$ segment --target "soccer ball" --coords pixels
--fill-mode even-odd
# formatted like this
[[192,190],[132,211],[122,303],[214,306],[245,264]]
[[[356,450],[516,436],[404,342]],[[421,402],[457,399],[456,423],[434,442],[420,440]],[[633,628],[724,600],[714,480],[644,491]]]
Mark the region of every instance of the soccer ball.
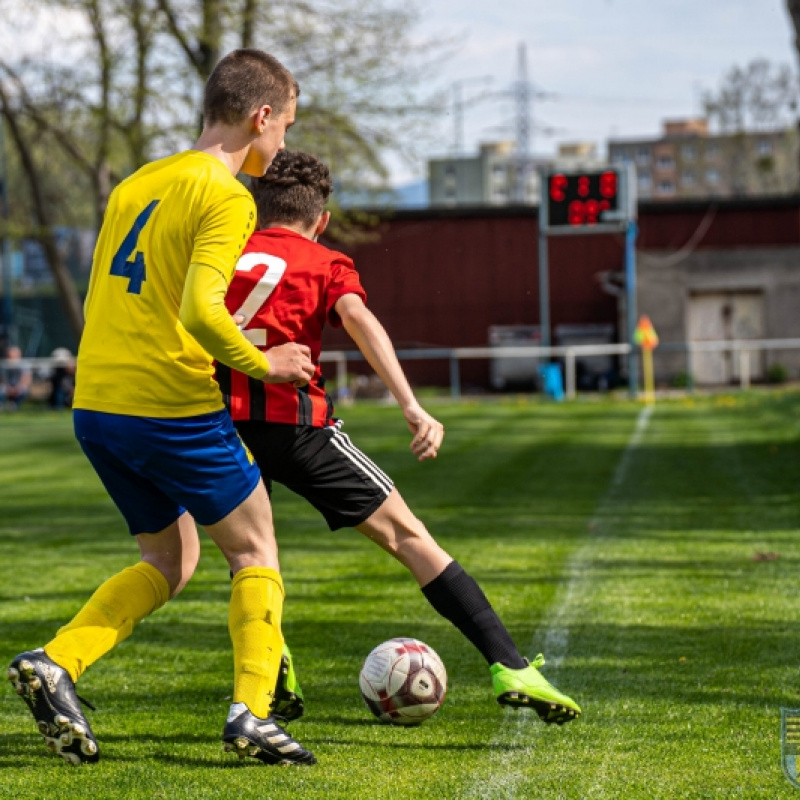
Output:
[[417,725],[434,714],[442,704],[445,698],[447,679],[445,667],[436,652],[421,641],[411,638],[394,638],[379,645],[369,653],[362,667],[359,680],[360,690],[368,708],[381,722],[406,726]]

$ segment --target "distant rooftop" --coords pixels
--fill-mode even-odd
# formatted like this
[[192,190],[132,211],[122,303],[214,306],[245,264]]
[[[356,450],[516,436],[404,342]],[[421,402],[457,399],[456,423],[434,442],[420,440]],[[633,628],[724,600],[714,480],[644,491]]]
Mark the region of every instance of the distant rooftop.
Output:
[[697,135],[704,136],[708,136],[708,120],[704,118],[688,118],[690,119],[670,120],[663,121],[664,135],[668,137]]

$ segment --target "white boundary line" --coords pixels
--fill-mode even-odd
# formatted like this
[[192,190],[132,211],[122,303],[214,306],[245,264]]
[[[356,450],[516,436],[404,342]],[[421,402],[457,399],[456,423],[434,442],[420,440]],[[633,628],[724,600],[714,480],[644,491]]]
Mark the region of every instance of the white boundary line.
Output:
[[[616,496],[627,480],[633,453],[640,446],[655,406],[647,405],[639,413],[635,427],[616,466],[609,488],[601,498],[588,525],[592,533],[587,542],[570,557],[565,568],[568,583],[556,596],[551,607],[555,608],[555,613],[551,615],[547,627],[537,630],[530,645],[531,652],[539,651],[533,643],[542,642],[548,665],[548,679],[556,671],[567,655],[569,640],[569,618],[581,595],[587,591],[586,573],[591,564],[598,539],[602,538],[602,510],[615,501]],[[500,756],[490,773],[481,778],[464,793],[463,797],[484,800],[516,800],[517,786],[524,775],[517,767],[535,756],[533,750],[536,735],[542,724],[534,712],[521,713],[508,708],[504,715],[504,731],[512,727],[512,737],[510,742],[507,736],[495,737],[492,744],[510,746],[509,755]],[[569,687],[560,687],[569,694]],[[520,746],[526,746],[524,751],[520,753]],[[580,705],[582,698],[576,698]]]
[[601,538],[597,532],[601,532],[603,515],[600,511],[613,501],[618,491],[623,487],[628,475],[632,454],[640,445],[651,416],[654,406],[646,405],[639,414],[635,428],[617,464],[609,488],[598,503],[595,512],[588,525],[591,532],[595,532],[584,545],[572,555],[567,564],[565,571],[569,578],[562,597],[555,601],[556,610],[546,630],[535,635],[534,642],[543,636],[544,646],[548,665],[557,668],[565,657],[568,647],[569,631],[566,621],[569,611],[574,604],[577,591],[585,584],[585,569],[592,561],[592,555],[597,539]]

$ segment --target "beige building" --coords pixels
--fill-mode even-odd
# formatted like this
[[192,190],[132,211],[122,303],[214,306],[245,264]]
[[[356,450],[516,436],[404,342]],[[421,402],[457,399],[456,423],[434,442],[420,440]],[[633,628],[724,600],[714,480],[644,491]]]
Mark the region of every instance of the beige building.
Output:
[[668,201],[677,199],[777,195],[797,192],[800,181],[800,170],[798,166],[798,135],[794,129],[726,134],[710,134],[705,119],[665,121],[663,135],[658,138],[610,140],[608,144],[609,161],[614,164],[632,163],[636,169],[638,197],[642,200]]
[[428,162],[429,192],[430,206],[442,207],[495,205],[500,206],[514,204],[537,205],[540,198],[540,168],[555,166],[562,169],[574,169],[598,166],[597,148],[593,142],[578,142],[561,144],[555,157],[548,158],[529,156],[519,158],[513,141],[483,143],[476,156],[456,156],[433,159]]
[[429,196],[431,206],[456,206],[507,205],[513,203],[529,204],[538,202],[538,181],[537,161],[529,156],[522,159],[516,155],[513,141],[482,144],[476,156],[458,156],[433,159],[428,162]]

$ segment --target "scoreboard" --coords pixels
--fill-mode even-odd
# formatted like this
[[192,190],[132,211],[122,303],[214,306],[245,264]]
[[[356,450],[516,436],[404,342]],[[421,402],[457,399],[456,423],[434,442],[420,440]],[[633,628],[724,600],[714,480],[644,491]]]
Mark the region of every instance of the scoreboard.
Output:
[[542,174],[542,194],[540,204],[540,229],[550,235],[577,233],[621,232],[636,215],[635,194],[633,189],[632,170],[626,165],[581,171],[567,171],[549,170]]

